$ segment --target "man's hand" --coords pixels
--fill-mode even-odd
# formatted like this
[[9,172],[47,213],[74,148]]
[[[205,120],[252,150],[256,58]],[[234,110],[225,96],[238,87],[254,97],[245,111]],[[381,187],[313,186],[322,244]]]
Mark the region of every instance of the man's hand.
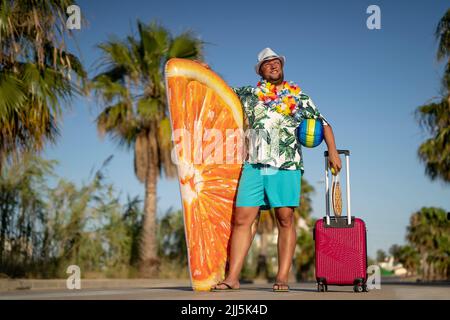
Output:
[[339,173],[342,167],[341,161],[339,155],[337,151],[333,133],[332,129],[330,125],[324,125],[324,138],[328,148],[328,163],[329,167],[333,169],[335,175]]
[[328,164],[330,168],[334,169],[335,174],[338,174],[340,171],[342,167],[341,160],[338,153],[336,149],[332,150],[329,150],[328,153]]

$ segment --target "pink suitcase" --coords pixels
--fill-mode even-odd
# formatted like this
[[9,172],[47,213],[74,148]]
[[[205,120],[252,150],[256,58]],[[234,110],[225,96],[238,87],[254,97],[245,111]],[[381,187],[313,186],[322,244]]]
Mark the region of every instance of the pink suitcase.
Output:
[[328,290],[328,285],[339,285],[341,286],[352,285],[355,292],[367,292],[367,250],[366,227],[364,221],[358,218],[351,216],[350,195],[349,160],[350,152],[347,150],[338,150],[339,154],[345,154],[346,164],[346,180],[347,216],[337,217],[330,217],[330,195],[328,161],[328,151],[325,152],[325,174],[326,216],[316,222],[314,230],[315,250],[315,273],[319,292],[324,292]]

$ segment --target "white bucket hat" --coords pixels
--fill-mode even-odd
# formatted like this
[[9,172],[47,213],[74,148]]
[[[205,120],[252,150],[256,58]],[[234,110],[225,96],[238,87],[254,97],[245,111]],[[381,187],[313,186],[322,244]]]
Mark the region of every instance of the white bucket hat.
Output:
[[258,55],[258,61],[256,65],[255,66],[255,70],[258,75],[260,75],[260,67],[263,62],[277,58],[281,61],[283,68],[286,60],[285,56],[281,56],[276,53],[270,48],[264,48]]

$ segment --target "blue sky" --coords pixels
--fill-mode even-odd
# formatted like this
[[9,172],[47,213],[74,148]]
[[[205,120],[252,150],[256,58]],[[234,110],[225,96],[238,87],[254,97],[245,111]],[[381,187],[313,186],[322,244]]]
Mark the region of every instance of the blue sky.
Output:
[[[205,43],[205,60],[232,86],[254,84],[259,80],[253,69],[258,51],[268,46],[287,57],[285,68],[286,79],[294,81],[311,96],[317,106],[332,124],[338,148],[351,150],[352,213],[366,221],[368,230],[368,253],[373,256],[378,248],[386,250],[394,243],[403,244],[410,215],[424,206],[438,206],[450,211],[450,187],[438,182],[431,182],[424,174],[424,168],[416,156],[418,146],[426,137],[414,119],[414,110],[439,93],[443,65],[436,62],[436,46],[434,31],[437,23],[449,6],[447,1],[286,1],[278,6],[272,1],[100,1],[78,1],[82,14],[89,24],[76,32],[78,52],[91,74],[95,74],[94,63],[99,57],[98,43],[107,40],[109,35],[123,37],[135,30],[136,18],[146,22],[159,21],[176,35],[188,29],[194,31]],[[127,195],[143,197],[144,187],[137,180],[133,171],[133,153],[120,148],[109,139],[99,139],[94,120],[100,110],[94,99],[77,98],[67,112],[61,125],[61,136],[56,146],[49,146],[45,153],[46,158],[59,160],[58,175],[79,183],[87,180],[92,169],[99,167],[110,154],[115,156],[107,169],[108,176],[124,199]],[[304,150],[305,178],[317,189],[313,199],[313,217],[324,216],[323,152],[327,146],[323,144],[316,148]],[[158,213],[162,214],[170,208],[179,209],[181,205],[177,180],[161,179],[158,184]],[[381,10],[381,30],[369,30],[366,26],[367,6],[377,4]],[[77,48],[72,42],[70,48]]]

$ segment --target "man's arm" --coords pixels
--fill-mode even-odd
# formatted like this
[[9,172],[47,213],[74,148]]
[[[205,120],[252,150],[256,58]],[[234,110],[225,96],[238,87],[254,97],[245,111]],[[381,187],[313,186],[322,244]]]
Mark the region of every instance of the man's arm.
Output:
[[329,166],[334,169],[336,174],[341,170],[342,166],[340,158],[338,153],[336,147],[334,136],[331,126],[329,123],[320,112],[312,100],[308,95],[303,94],[304,101],[301,108],[300,112],[302,112],[303,118],[310,119],[318,119],[322,122],[324,133],[324,139],[327,145],[329,154],[328,158]]
[[341,170],[342,166],[340,158],[336,148],[334,135],[331,127],[329,124],[323,126],[324,134],[324,139],[327,145],[328,149],[328,162],[330,167],[333,168],[336,174]]

